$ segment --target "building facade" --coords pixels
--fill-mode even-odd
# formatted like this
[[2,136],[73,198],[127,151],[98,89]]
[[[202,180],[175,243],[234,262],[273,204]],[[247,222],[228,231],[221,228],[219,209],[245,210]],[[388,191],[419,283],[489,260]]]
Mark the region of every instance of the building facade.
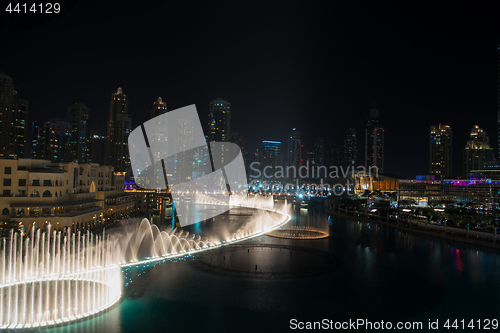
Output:
[[437,126],[430,126],[430,174],[434,176],[438,180],[452,177],[452,131],[450,126],[440,124]]
[[49,160],[31,159],[0,159],[0,194],[0,209],[2,213],[2,224],[14,224],[22,230],[29,231],[34,224],[41,229],[49,223],[56,229],[70,228],[74,230],[83,230],[97,226],[109,217],[115,218],[134,210],[135,196],[124,192],[124,174],[114,172],[113,167],[90,163],[84,164],[79,164],[75,162],[61,163],[53,163]]
[[109,112],[109,117],[107,133],[107,165],[113,166],[116,172],[127,172],[131,175],[130,164],[130,157],[128,147],[128,137],[132,129],[132,118],[128,115],[129,105],[127,95],[124,94],[122,88],[118,88],[116,93],[111,94],[111,98]]
[[464,149],[463,154],[463,174],[464,178],[469,179],[471,170],[478,170],[483,169],[485,165],[493,161],[494,161],[494,153],[493,149],[489,146],[489,139],[486,132],[477,125],[475,125],[472,129],[470,133],[470,139],[467,143]]
[[225,100],[219,98],[209,103],[208,132],[208,140],[211,142],[217,141],[220,142],[230,142],[231,116],[231,104]]
[[15,157],[19,158],[27,156],[27,142],[28,126],[29,104],[27,100],[18,97],[18,91],[12,78],[6,74],[0,71],[0,157]]
[[357,140],[356,131],[352,128],[350,128],[345,131],[345,133],[343,145],[341,161],[341,165],[344,169],[348,166],[355,165],[357,160]]
[[90,162],[92,163],[96,163],[100,165],[107,165],[107,137],[105,136],[97,135],[93,135],[91,139],[91,153]]
[[71,127],[68,122],[62,121],[58,118],[53,118],[43,124],[39,131],[39,139],[38,144],[39,158],[43,159],[47,159],[53,162],[67,162],[71,161],[72,152],[71,149]]
[[380,126],[379,119],[379,109],[370,109],[370,115],[367,122],[367,126],[365,132],[365,168],[367,171],[369,167],[377,167],[379,173],[384,173],[384,128]]
[[167,112],[167,105],[165,101],[164,103],[161,97],[159,97],[153,104],[152,108],[150,112],[150,119],[152,119],[158,116]]
[[[305,151],[303,148],[303,144],[302,140],[300,136],[300,132],[294,127],[292,131],[288,134],[287,143],[287,148],[285,160],[286,166],[285,164],[285,169],[288,167],[293,167],[296,171],[297,175],[299,169],[304,163],[303,151]],[[297,177],[290,175],[289,181],[295,181]]]
[[81,163],[89,163],[91,159],[91,140],[90,131],[91,127],[90,118],[90,110],[82,103],[75,103],[75,105],[70,106],[67,111],[68,115],[68,122],[71,129],[70,131],[71,135],[71,160]]
[[277,141],[262,141],[262,149],[264,161],[265,166],[269,166],[273,168],[274,171],[277,167],[282,165],[281,142]]
[[497,117],[498,135],[497,140],[498,138],[498,144],[497,149],[498,147],[498,155],[497,160],[499,160],[500,162],[500,44],[498,44],[496,54],[497,52]]

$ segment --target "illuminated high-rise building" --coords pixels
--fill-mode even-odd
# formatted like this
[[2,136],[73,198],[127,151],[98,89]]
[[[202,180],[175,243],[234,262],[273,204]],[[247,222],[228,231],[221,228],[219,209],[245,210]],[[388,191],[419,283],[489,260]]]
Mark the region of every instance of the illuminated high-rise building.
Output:
[[281,142],[277,141],[262,141],[262,147],[261,152],[262,150],[264,160],[264,164],[273,168],[274,171],[277,166],[282,166]]
[[192,119],[179,119],[179,136],[177,139],[177,147],[182,153],[178,154],[174,157],[175,161],[175,175],[176,181],[180,181],[185,182],[192,180],[193,170],[193,163],[195,154],[198,149],[190,149],[193,145],[194,129],[194,125]]
[[338,167],[342,165],[343,157],[343,145],[342,148],[335,145],[333,145],[330,154],[330,166],[336,166]]
[[208,132],[208,140],[211,142],[217,141],[219,142],[223,141],[228,142],[230,141],[230,137],[231,109],[231,104],[225,100],[219,98],[209,103]]
[[498,156],[497,154],[499,162],[500,160],[500,44],[498,44],[497,47],[497,111],[498,137]]
[[477,125],[475,125],[472,129],[470,133],[470,139],[467,143],[464,149],[464,178],[470,178],[470,171],[483,169],[486,164],[490,162],[494,161],[494,150],[490,147],[489,143],[489,139],[486,132]]
[[115,171],[120,172],[128,172],[131,176],[130,163],[130,157],[128,147],[128,137],[132,129],[132,120],[128,113],[128,107],[129,107],[127,95],[124,94],[122,88],[118,88],[116,93],[111,94],[111,98],[109,112],[109,117],[107,133],[107,165],[113,166]]
[[40,157],[38,158],[51,160],[53,162],[72,162],[72,144],[71,146],[72,130],[71,126],[67,121],[62,121],[58,118],[53,118],[43,124],[39,131],[40,135],[39,137]]
[[[302,150],[303,152],[303,145],[302,140],[300,136],[300,132],[294,128],[288,135],[287,142],[287,146],[286,157],[285,159],[286,163],[285,167],[293,167],[297,170],[296,174],[297,176],[299,168],[304,164]],[[291,173],[289,173],[290,177],[289,181],[295,181],[295,180]]]
[[306,151],[305,154],[305,165],[311,168],[310,172],[311,170],[312,172],[312,168],[316,166],[316,156],[315,151]]
[[33,159],[38,159],[40,156],[40,141],[41,129],[39,124],[38,121],[33,121],[31,124],[31,152],[30,157]]
[[167,112],[167,103],[163,101],[161,97],[159,97],[153,104],[153,106],[150,112],[150,119],[154,118],[154,117],[158,116]]
[[107,153],[106,149],[107,147],[107,138],[106,136],[98,135],[93,135],[91,141],[91,163],[97,163],[100,165],[106,165]]
[[18,158],[27,156],[27,122],[29,111],[29,104],[27,100],[18,98],[18,92],[13,80],[10,76],[0,71],[0,157],[14,157]]
[[89,163],[91,158],[91,148],[90,125],[90,110],[82,103],[75,103],[75,105],[70,106],[67,111],[68,117],[68,121],[71,127],[71,159],[80,163]]
[[380,126],[379,121],[379,109],[370,109],[370,115],[367,122],[367,126],[365,132],[365,167],[368,173],[370,167],[376,167],[379,173],[383,173],[384,167],[384,128]]
[[345,132],[341,159],[342,161],[341,163],[342,167],[346,168],[349,166],[351,166],[357,162],[357,138],[356,131],[352,128],[348,128]]
[[[323,138],[316,138],[316,140],[314,146],[314,153],[315,159],[314,157],[314,162],[317,167],[324,166],[325,166],[324,155],[324,142]],[[316,175],[317,178],[322,178],[326,176],[325,173],[326,168],[321,168],[317,174]]]
[[430,174],[434,176],[436,180],[451,178],[452,176],[452,131],[450,126],[438,124],[440,126],[430,126]]
[[230,142],[237,144],[241,149],[241,151],[243,158],[245,166],[248,168],[248,152],[245,148],[245,140],[244,136],[240,135],[239,136],[239,132],[232,132],[230,138]]

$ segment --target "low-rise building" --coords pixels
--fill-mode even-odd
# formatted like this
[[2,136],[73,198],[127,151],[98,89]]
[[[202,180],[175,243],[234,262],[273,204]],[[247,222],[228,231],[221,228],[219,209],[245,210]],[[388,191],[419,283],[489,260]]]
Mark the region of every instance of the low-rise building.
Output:
[[20,229],[27,231],[34,225],[43,229],[49,222],[54,229],[72,228],[74,230],[83,230],[99,224],[109,217],[115,218],[133,211],[135,203],[135,196],[124,192],[124,173],[115,173],[112,166],[100,166],[94,163],[80,164],[75,162],[63,163],[53,163],[49,160],[31,159],[0,159],[0,209],[3,223],[18,224]]
[[406,202],[420,206],[427,206],[430,202],[442,200],[443,192],[442,181],[435,180],[433,176],[418,176],[417,179],[405,180],[400,179],[398,183],[398,203]]

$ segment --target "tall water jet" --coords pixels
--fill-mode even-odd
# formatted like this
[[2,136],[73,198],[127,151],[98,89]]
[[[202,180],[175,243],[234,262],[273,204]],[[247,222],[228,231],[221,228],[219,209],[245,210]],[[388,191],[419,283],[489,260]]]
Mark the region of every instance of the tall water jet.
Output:
[[25,328],[47,326],[82,318],[100,312],[120,299],[122,279],[116,253],[105,234],[101,236],[94,236],[89,232],[85,235],[75,234],[69,231],[65,234],[56,231],[50,232],[50,225],[46,233],[32,229],[30,236],[25,238],[12,231],[9,240],[3,239],[1,256],[0,305],[0,328]]

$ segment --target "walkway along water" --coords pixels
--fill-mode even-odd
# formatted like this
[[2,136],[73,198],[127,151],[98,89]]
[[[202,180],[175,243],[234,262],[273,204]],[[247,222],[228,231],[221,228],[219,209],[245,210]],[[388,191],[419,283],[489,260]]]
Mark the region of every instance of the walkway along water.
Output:
[[500,240],[498,236],[490,233],[464,229],[440,225],[436,225],[431,223],[419,221],[417,216],[414,221],[413,217],[408,218],[399,216],[393,216],[388,213],[384,216],[378,211],[373,213],[367,210],[350,210],[339,206],[331,202],[325,202],[325,213],[333,215],[340,216],[359,221],[374,222],[390,226],[402,230],[419,234],[433,236],[466,243],[500,249]]

